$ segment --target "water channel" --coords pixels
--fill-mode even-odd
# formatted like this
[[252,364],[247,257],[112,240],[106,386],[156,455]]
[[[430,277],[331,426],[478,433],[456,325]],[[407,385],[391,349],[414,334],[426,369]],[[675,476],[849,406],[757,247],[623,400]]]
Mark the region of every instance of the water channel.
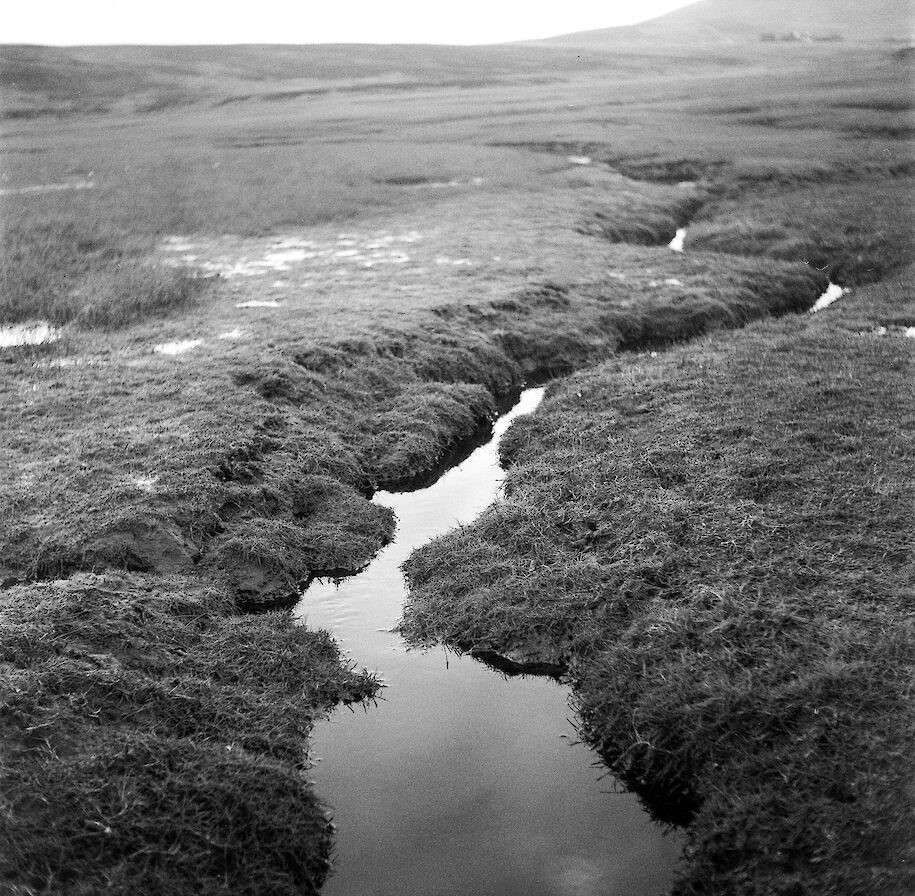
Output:
[[507,678],[478,661],[440,649],[411,651],[392,629],[401,615],[405,589],[399,566],[412,550],[457,525],[469,523],[499,496],[503,473],[498,464],[497,440],[516,416],[534,411],[544,391],[530,388],[495,426],[493,439],[426,489],[403,493],[377,492],[374,501],[394,508],[398,519],[396,539],[360,574],[337,583],[314,581],[295,611],[312,629],[328,629],[355,663],[377,672],[387,685],[377,706],[352,711],[341,707],[315,728],[312,744],[317,792],[331,806],[337,828],[336,869],[322,891],[327,896],[392,896],[470,894],[477,896],[660,896],[669,890],[681,844],[680,836],[653,823],[634,796],[620,791],[586,745],[577,743],[567,687],[552,679],[523,676]]

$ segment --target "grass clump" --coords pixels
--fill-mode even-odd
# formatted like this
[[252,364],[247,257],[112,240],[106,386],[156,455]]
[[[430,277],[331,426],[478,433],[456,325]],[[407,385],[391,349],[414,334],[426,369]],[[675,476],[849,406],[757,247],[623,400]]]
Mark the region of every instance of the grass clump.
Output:
[[165,316],[187,308],[201,292],[206,281],[183,270],[147,263],[98,230],[77,221],[43,221],[39,219],[20,225],[7,223],[0,237],[0,322],[11,323],[41,319],[56,325],[74,324],[85,329],[116,329],[150,317]]
[[863,176],[850,182],[839,173],[822,183],[799,183],[789,191],[772,185],[755,186],[723,197],[706,206],[687,236],[688,249],[700,249],[744,255],[762,255],[785,260],[802,260],[827,273],[832,281],[846,287],[875,282],[910,261],[911,247],[915,241],[915,207],[912,202],[912,180],[910,176],[879,178]]
[[488,427],[495,415],[493,397],[484,387],[477,385],[442,383],[431,383],[405,390],[389,408],[379,413],[374,421],[378,434],[371,442],[369,461],[371,468],[376,471],[377,481],[391,487],[429,471],[429,459],[436,463],[457,445],[472,438],[481,428]]
[[[28,892],[190,894],[238,893],[316,894],[328,871],[332,827],[300,775],[272,762],[186,741],[162,743],[145,739],[115,741],[102,751],[56,762],[37,763],[30,776],[20,774],[6,782],[4,801],[15,820],[16,843],[7,842],[2,862],[22,883],[14,893]],[[27,802],[36,808],[23,812],[20,807]]]
[[646,186],[642,185],[642,190],[633,193],[632,207],[620,213],[618,207],[609,212],[596,208],[579,226],[579,232],[605,239],[612,243],[623,243],[648,246],[665,246],[674,238],[679,228],[689,223],[697,211],[704,204],[704,196],[694,190],[658,190],[659,195],[655,197],[645,195]]
[[182,270],[152,266],[137,262],[126,262],[104,271],[94,271],[86,278],[73,298],[76,302],[53,306],[54,319],[65,324],[68,318],[82,328],[102,330],[120,328],[149,317],[164,317],[184,309],[194,301],[205,286],[206,280]]
[[313,575],[355,573],[367,564],[380,547],[389,542],[394,532],[394,516],[390,509],[370,503],[333,480],[323,482],[317,481],[317,496],[307,496],[315,503],[295,508],[301,512],[286,520],[275,508],[270,516],[255,514],[234,519],[225,536],[218,539],[211,548],[206,564],[214,576],[226,579],[239,604],[245,608],[296,604],[302,587]]
[[504,498],[477,521],[416,551],[404,567],[411,590],[401,629],[415,642],[445,641],[460,647],[566,662],[586,736],[614,772],[670,820],[689,821],[686,860],[675,893],[905,893],[911,888],[912,768],[906,746],[915,735],[912,707],[915,640],[910,611],[913,498],[910,477],[913,407],[910,339],[874,336],[876,319],[912,313],[908,271],[895,280],[845,299],[827,314],[753,325],[726,340],[707,340],[627,363],[609,362],[554,389],[538,413],[518,421],[507,435],[502,454],[512,464]]
[[4,824],[0,828],[0,878],[15,892],[129,893],[316,892],[328,871],[331,826],[308,781],[304,741],[314,718],[339,701],[367,700],[378,687],[372,676],[342,668],[337,648],[326,634],[309,632],[279,612],[244,620],[230,615],[232,601],[223,593],[188,579],[122,574],[81,574],[43,587],[19,586],[3,592],[0,649],[5,761],[0,770]]

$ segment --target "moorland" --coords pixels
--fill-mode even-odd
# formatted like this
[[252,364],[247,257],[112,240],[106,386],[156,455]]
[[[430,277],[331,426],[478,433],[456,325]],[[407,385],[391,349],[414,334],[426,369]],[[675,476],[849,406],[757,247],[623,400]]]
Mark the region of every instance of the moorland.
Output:
[[[381,685],[324,634],[294,623],[288,609],[314,576],[358,571],[396,533],[396,519],[370,496],[423,476],[482,430],[526,382],[549,382],[546,403],[505,437],[506,498],[473,524],[421,548],[405,566],[412,594],[400,627],[411,642],[561,661],[575,692],[582,733],[614,773],[688,837],[676,893],[905,893],[912,887],[912,667],[913,224],[912,59],[904,5],[880,4],[880,16],[842,3],[800,32],[780,1],[741,7],[740,29],[719,0],[710,0],[645,26],[500,47],[1,48],[0,333],[41,321],[52,338],[0,348],[0,686],[2,693],[0,884],[9,893],[316,893],[331,868],[333,825],[308,776],[307,743],[313,721],[342,702],[370,701]],[[831,282],[849,291],[824,311],[808,313]]]

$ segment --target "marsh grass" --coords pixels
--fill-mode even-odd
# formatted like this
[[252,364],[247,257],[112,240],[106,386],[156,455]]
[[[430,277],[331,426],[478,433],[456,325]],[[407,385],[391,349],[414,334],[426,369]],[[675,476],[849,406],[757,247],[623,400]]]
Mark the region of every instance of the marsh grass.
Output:
[[7,323],[44,320],[56,325],[72,324],[85,329],[118,329],[151,316],[166,316],[186,309],[202,291],[206,281],[183,270],[149,264],[144,255],[125,248],[109,235],[72,220],[37,221],[22,225],[9,224],[3,228],[0,244],[0,321]]
[[669,193],[652,201],[647,197],[638,193],[633,196],[632,207],[624,210],[615,209],[610,213],[597,209],[579,225],[580,232],[601,237],[612,243],[624,243],[649,246],[667,246],[679,228],[691,222],[695,213],[704,203],[704,197],[693,191],[682,191],[679,195]]
[[339,701],[368,700],[378,687],[369,675],[342,671],[339,653],[327,635],[308,632],[282,613],[267,614],[243,621],[229,616],[225,595],[194,580],[82,574],[37,590],[19,587],[2,592],[2,630],[4,750],[2,804],[7,823],[0,834],[0,875],[18,891],[185,893],[214,892],[315,892],[327,873],[331,826],[307,779],[303,742],[315,717]]
[[838,174],[820,183],[799,183],[789,191],[768,186],[754,186],[711,203],[705,207],[687,236],[687,248],[796,260],[800,259],[828,273],[833,282],[847,286],[874,282],[909,261],[915,240],[915,181],[907,174],[877,178],[865,176],[850,182]]
[[[376,487],[410,483],[435,470],[445,457],[489,428],[498,403],[536,373],[581,367],[627,347],[664,343],[814,302],[826,280],[805,266],[706,254],[687,259],[654,250],[692,285],[661,289],[645,276],[623,291],[617,281],[542,282],[493,301],[449,302],[384,325],[366,326],[354,318],[336,338],[294,331],[257,348],[234,351],[227,364],[191,360],[183,377],[154,357],[69,368],[35,366],[32,358],[13,354],[5,365],[5,441],[23,476],[2,486],[13,523],[2,535],[3,572],[9,624],[0,641],[10,647],[9,705],[24,745],[9,769],[9,877],[38,888],[77,874],[91,887],[184,891],[221,885],[215,854],[239,847],[247,854],[226,864],[234,889],[316,886],[326,866],[329,829],[298,765],[313,715],[340,699],[361,699],[372,693],[373,682],[342,667],[322,637],[293,628],[288,617],[270,610],[287,606],[314,575],[357,571],[393,535],[392,513],[367,499]],[[280,845],[262,804],[277,802],[277,817],[306,841]],[[166,610],[179,594],[198,595],[203,588],[210,596],[191,609]],[[149,491],[136,486],[137,470],[155,470],[160,481]],[[167,814],[186,819],[174,837],[161,834]],[[192,780],[213,795],[188,809]],[[44,450],[38,476],[30,464],[35,443]],[[227,824],[213,815],[219,805],[239,819]],[[30,791],[46,796],[49,803],[29,804]],[[74,332],[95,347],[98,334]],[[257,618],[233,616],[239,610],[259,610]],[[579,585],[570,577],[563,585],[572,594]]]
[[915,643],[906,604],[911,588],[911,496],[912,346],[908,339],[875,337],[862,321],[912,313],[911,268],[892,281],[851,298],[825,318],[755,324],[726,340],[707,340],[628,363],[610,362],[551,390],[539,413],[516,423],[503,440],[503,458],[511,464],[504,498],[478,520],[415,551],[404,568],[411,591],[400,629],[415,642],[564,658],[570,669],[585,736],[617,774],[671,819],[690,819],[688,851],[677,893],[907,892],[912,806],[905,787],[912,770],[904,748],[915,732],[911,709]]
[[[911,308],[867,292],[827,313],[836,339],[814,334],[821,317],[753,330],[728,349],[728,328],[810,307],[827,282],[812,264],[851,264],[848,282],[864,282],[904,260],[907,213],[895,193],[913,169],[896,108],[872,108],[853,137],[858,111],[834,105],[908,95],[908,69],[878,47],[736,54],[567,52],[544,59],[543,48],[384,48],[4,49],[1,64],[4,184],[15,187],[93,180],[92,190],[3,195],[0,321],[43,317],[66,326],[59,344],[4,352],[0,382],[0,516],[4,753],[0,869],[13,892],[313,892],[326,872],[331,829],[303,774],[310,719],[337,701],[368,699],[377,683],[347,667],[326,636],[295,629],[281,612],[299,582],[319,572],[354,570],[391,537],[393,518],[368,500],[374,489],[418,482],[488,428],[497,404],[526,382],[609,362],[557,394],[555,407],[510,431],[503,455],[518,462],[504,507],[423,554],[409,569],[450,600],[433,621],[439,636],[462,646],[490,642],[572,657],[587,735],[622,776],[696,815],[686,887],[749,892],[775,879],[786,893],[804,884],[814,854],[838,883],[854,879],[853,826],[872,849],[874,888],[896,882],[876,841],[893,826],[898,768],[886,767],[904,649],[873,596],[885,581],[909,521],[899,508],[897,463],[873,467],[891,436],[860,427],[862,382],[901,386],[874,399],[880,421],[903,391],[896,342],[861,347],[877,327],[913,324]],[[193,329],[216,335],[239,283],[203,283],[153,263],[162,237],[179,234],[204,242],[362,228],[417,227],[452,254],[474,255],[479,267],[403,289],[392,279],[365,280],[364,295],[323,273],[308,300],[276,317],[244,319],[251,342],[210,341],[174,364],[151,347]],[[832,433],[808,429],[787,459],[773,449],[808,408],[785,403],[822,379],[809,413],[854,416]],[[871,740],[848,738],[833,791],[824,781],[824,751],[835,731],[869,729]],[[661,349],[712,332],[698,353],[621,359],[621,350]],[[687,218],[704,217],[683,257],[659,248]],[[880,540],[843,536],[846,524],[872,512]],[[808,554],[821,520],[827,562],[824,574]],[[452,581],[468,584],[468,613],[454,608]],[[699,438],[695,427],[723,407],[728,419]],[[851,826],[830,839],[838,799]],[[440,192],[414,186],[454,179],[462,188]],[[838,460],[828,500],[817,485]],[[593,165],[570,168],[566,155],[592,155]]]

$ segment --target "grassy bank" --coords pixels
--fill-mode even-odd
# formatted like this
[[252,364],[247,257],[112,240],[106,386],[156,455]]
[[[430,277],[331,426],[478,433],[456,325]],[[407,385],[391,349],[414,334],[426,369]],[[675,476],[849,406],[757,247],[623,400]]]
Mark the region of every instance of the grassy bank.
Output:
[[225,594],[195,578],[112,573],[82,574],[41,586],[16,586],[0,594],[4,747],[0,879],[6,893],[212,893],[314,893],[327,874],[332,829],[308,779],[303,743],[315,717],[341,701],[367,700],[378,690],[375,679],[348,671],[330,637],[294,626],[286,615],[273,613],[242,620],[233,615]]
[[819,315],[753,325],[737,334],[595,368],[553,388],[537,415],[518,421],[504,439],[504,459],[511,464],[505,499],[477,521],[417,551],[405,567],[412,592],[402,627],[413,640],[495,650],[519,660],[561,657],[569,666],[586,736],[620,777],[674,817],[689,818],[687,858],[677,893],[899,893],[911,889],[911,759],[905,750],[915,731],[911,708],[915,642],[910,610],[912,509],[913,343],[897,331],[875,335],[886,322],[915,322],[910,268],[893,281],[861,290]]
[[664,251],[646,273],[643,255],[621,256],[627,279],[524,287],[500,301],[444,305],[382,329],[348,323],[352,335],[322,341],[292,332],[268,345],[233,346],[178,362],[154,352],[108,355],[73,364],[96,337],[82,337],[81,352],[73,345],[6,352],[5,448],[23,472],[35,469],[34,445],[55,462],[2,485],[6,501],[16,512],[2,542],[6,578],[51,579],[77,571],[114,567],[146,572],[187,572],[199,566],[226,583],[241,602],[282,603],[313,573],[359,569],[392,534],[391,515],[365,500],[372,490],[428,473],[455,446],[487,426],[496,406],[526,379],[575,369],[621,350],[661,346],[712,330],[740,326],[757,317],[807,309],[825,286],[825,277],[804,266],[699,254],[685,258]]

